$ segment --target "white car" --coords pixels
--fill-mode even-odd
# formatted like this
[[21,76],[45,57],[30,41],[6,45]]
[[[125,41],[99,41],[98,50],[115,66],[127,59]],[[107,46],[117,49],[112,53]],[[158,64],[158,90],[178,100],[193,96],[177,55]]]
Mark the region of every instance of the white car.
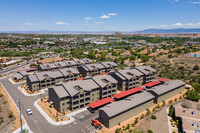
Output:
[[31,109],[27,109],[26,111],[28,115],[32,115],[33,114]]

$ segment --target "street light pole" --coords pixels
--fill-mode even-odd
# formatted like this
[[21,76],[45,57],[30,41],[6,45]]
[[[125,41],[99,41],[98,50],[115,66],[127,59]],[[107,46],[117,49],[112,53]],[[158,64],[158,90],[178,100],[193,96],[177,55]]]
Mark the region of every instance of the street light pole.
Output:
[[22,123],[21,112],[21,108],[20,97],[19,100],[19,107],[20,119],[21,131],[22,133],[23,128],[22,127]]

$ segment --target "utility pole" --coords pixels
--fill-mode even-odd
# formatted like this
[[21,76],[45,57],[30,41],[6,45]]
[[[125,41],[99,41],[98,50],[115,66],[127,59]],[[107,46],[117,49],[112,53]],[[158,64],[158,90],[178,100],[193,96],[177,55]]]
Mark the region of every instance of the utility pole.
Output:
[[21,108],[20,97],[19,100],[19,107],[20,119],[21,131],[22,133],[23,128],[22,127],[22,123],[21,112]]

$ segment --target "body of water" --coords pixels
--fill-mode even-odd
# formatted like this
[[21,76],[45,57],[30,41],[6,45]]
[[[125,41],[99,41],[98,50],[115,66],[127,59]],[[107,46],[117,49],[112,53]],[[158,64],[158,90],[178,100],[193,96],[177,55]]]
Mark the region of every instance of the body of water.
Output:
[[188,56],[196,57],[200,57],[200,54],[188,54]]

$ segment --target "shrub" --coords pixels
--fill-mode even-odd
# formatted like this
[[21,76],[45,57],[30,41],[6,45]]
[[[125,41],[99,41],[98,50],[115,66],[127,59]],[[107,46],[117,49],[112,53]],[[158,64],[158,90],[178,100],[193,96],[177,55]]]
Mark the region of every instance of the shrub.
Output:
[[2,123],[4,122],[3,117],[0,117],[0,126],[1,124]]
[[140,118],[140,120],[144,118],[144,114],[142,114]]
[[0,97],[3,97],[4,96],[1,92],[0,95]]
[[150,117],[154,120],[158,118],[154,115],[153,115]]
[[150,114],[151,112],[148,108],[147,111],[145,115],[146,116]]
[[164,100],[162,106],[165,106],[165,102]]
[[14,116],[12,112],[10,112],[8,116],[8,118],[13,118]]
[[127,124],[127,125],[126,129],[130,129],[130,124]]
[[191,108],[192,107],[191,103],[187,100],[184,100],[181,105],[183,108]]
[[186,97],[190,100],[194,101],[198,101],[200,98],[200,97],[199,93],[194,90],[188,90],[186,93]]
[[149,133],[153,133],[153,131],[151,130],[146,131]]
[[193,68],[193,70],[199,70],[199,66],[197,65],[196,64]]
[[120,133],[120,130],[122,129],[118,128],[115,130],[115,133]]
[[175,98],[175,103],[177,100],[177,98]]
[[6,100],[2,103],[6,104],[8,101]]

